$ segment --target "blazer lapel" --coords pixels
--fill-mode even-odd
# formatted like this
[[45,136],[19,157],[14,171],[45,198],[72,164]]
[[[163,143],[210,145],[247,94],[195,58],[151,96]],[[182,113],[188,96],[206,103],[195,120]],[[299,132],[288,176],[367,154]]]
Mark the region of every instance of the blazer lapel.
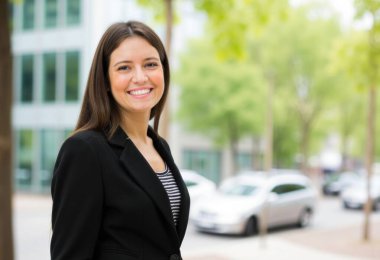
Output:
[[[123,130],[119,127],[114,135],[109,142],[124,147],[120,157],[121,162],[136,182],[149,196],[163,215],[165,220],[169,225],[173,233],[177,236],[177,231],[176,231],[170,207],[170,203],[168,197],[164,188],[160,181],[155,174],[156,174],[150,166],[149,164]],[[162,158],[165,160],[167,158]]]
[[175,179],[181,194],[181,206],[177,229],[178,235],[181,243],[183,239],[186,231],[187,226],[190,207],[190,199],[188,191],[179,171],[170,152],[168,145],[163,141],[157,137],[153,130],[149,127],[148,132],[149,136],[153,139],[155,147],[166,163],[171,170],[173,175]]

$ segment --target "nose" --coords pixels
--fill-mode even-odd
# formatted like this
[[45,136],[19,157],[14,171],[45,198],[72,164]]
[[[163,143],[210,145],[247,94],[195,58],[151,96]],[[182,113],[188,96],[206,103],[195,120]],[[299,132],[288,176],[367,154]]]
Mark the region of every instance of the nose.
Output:
[[140,84],[145,83],[148,79],[148,78],[144,71],[140,68],[136,68],[135,70],[132,78],[132,82],[136,84]]

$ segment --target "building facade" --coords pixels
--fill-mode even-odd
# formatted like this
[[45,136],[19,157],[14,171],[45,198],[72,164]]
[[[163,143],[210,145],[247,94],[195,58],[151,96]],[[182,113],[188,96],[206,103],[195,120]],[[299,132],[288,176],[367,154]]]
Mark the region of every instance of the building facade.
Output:
[[[100,37],[106,28],[113,22],[134,19],[153,24],[153,15],[137,5],[134,0],[23,0],[10,6],[12,17],[12,49],[14,60],[14,96],[13,117],[14,139],[14,183],[17,191],[49,192],[52,172],[58,151],[63,141],[71,132],[75,126],[93,54]],[[181,168],[194,169],[218,183],[227,174],[229,160],[227,151],[214,148],[207,138],[186,134],[179,125],[173,124],[169,141],[175,158]],[[191,16],[195,14],[190,11],[175,33],[174,46],[179,46],[186,37],[180,34],[191,30],[194,26]],[[244,151],[239,157],[242,166],[249,166],[251,158],[249,145],[243,143],[242,147]],[[176,107],[176,91],[174,87],[170,102]],[[157,25],[154,29],[163,37],[163,26]],[[184,5],[190,5],[186,0]]]

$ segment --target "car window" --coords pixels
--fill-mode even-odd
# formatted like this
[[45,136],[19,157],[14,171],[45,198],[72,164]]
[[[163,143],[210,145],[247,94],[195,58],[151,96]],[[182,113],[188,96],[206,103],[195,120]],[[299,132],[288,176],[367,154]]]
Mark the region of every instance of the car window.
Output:
[[185,183],[186,187],[196,186],[198,183],[194,181],[189,180],[185,180]]
[[284,194],[295,191],[301,190],[307,188],[303,185],[297,184],[281,184],[283,185],[278,185],[273,188],[271,192],[273,192],[280,195],[280,194]]
[[258,187],[250,185],[238,184],[234,184],[232,185],[226,186],[221,189],[222,194],[231,195],[250,196],[254,194],[258,191]]

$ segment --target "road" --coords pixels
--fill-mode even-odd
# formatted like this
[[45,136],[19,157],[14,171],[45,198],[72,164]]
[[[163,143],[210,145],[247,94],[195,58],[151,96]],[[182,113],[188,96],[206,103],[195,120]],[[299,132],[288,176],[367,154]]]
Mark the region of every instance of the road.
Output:
[[[271,245],[271,238],[291,241],[314,235],[318,232],[331,231],[341,228],[356,226],[361,226],[364,218],[362,211],[349,211],[342,208],[338,198],[321,198],[318,203],[318,210],[315,215],[312,225],[305,229],[287,228],[270,231],[268,235],[265,239],[255,236],[249,238],[245,238],[233,236],[225,236],[205,234],[196,232],[190,224],[182,246],[183,256],[191,255],[195,252],[200,252],[205,251],[217,254],[229,247],[244,243],[248,244],[252,244],[252,251],[256,248],[265,246],[267,244]],[[14,198],[14,220],[15,240],[16,260],[49,260],[49,244],[51,233],[51,226],[50,222],[51,210],[51,202],[49,196],[17,194]],[[380,212],[375,212],[371,218],[371,222],[376,224],[378,229],[380,222]],[[204,258],[191,258],[194,259],[206,259]],[[221,258],[212,258],[215,259],[223,259]]]

